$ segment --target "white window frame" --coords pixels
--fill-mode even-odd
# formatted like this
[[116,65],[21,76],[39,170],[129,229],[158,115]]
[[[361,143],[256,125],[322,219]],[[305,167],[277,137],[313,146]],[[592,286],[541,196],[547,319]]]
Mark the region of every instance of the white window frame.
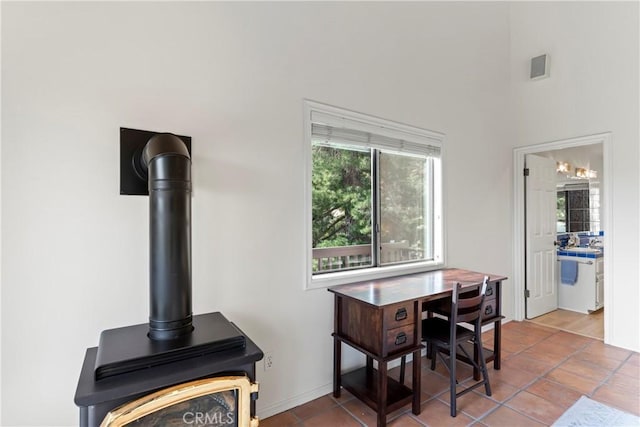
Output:
[[[305,289],[315,289],[355,282],[439,269],[445,267],[445,252],[444,189],[444,175],[442,168],[444,161],[444,134],[336,107],[309,100],[304,100],[304,148],[305,170],[304,195],[305,205],[304,209],[305,243]],[[340,126],[352,129],[406,141],[410,144],[434,146],[440,148],[440,170],[435,172],[434,189],[434,246],[433,260],[428,260],[394,265],[376,266],[354,270],[342,271],[313,275],[312,242],[312,139],[311,128],[313,123],[321,123],[336,127]]]

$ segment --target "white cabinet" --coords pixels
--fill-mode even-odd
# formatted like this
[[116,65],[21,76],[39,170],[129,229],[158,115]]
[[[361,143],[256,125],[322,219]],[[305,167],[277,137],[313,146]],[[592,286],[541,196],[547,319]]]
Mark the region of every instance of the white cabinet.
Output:
[[[559,261],[556,276],[556,281],[558,285],[558,304],[559,308],[585,313],[594,311],[604,306],[604,279],[603,258],[589,258],[569,256],[558,256]],[[561,260],[578,261],[578,274],[576,283],[572,285],[562,284],[560,278],[560,264]]]
[[601,257],[595,260],[596,269],[595,273],[596,273],[596,299],[595,310],[604,306],[604,267],[603,258]]

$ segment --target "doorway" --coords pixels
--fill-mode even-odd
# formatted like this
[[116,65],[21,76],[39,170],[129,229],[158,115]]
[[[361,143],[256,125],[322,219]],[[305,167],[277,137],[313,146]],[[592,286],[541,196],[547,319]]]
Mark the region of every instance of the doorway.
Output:
[[602,238],[608,255],[604,257],[604,299],[607,305],[607,309],[602,316],[604,320],[604,336],[605,342],[610,334],[609,327],[610,323],[609,318],[614,309],[611,304],[611,293],[612,283],[606,279],[612,276],[610,270],[611,248],[610,243],[612,230],[608,223],[611,209],[610,197],[612,187],[611,176],[610,133],[600,134],[543,143],[514,149],[514,279],[515,305],[514,316],[515,320],[524,320],[527,316],[527,296],[526,292],[529,288],[527,281],[527,248],[526,225],[525,180],[524,173],[526,156],[530,154],[542,154],[553,151],[582,147],[586,149],[592,149],[598,143],[602,149],[602,171],[598,171],[601,184],[601,193],[599,227],[606,232]]

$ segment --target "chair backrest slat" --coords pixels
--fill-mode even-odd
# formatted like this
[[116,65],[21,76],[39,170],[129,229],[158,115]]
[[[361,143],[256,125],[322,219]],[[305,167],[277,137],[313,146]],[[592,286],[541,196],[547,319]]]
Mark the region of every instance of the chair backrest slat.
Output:
[[460,322],[465,322],[470,323],[475,322],[479,322],[484,302],[485,295],[489,277],[485,276],[479,293],[470,297],[462,298],[463,294],[461,294],[462,286],[460,283],[456,283],[453,291],[452,300],[452,307],[451,311],[452,317],[452,326]]
[[467,308],[476,306],[481,303],[482,299],[482,295],[478,295],[473,297],[461,299],[458,300],[458,309],[465,309]]

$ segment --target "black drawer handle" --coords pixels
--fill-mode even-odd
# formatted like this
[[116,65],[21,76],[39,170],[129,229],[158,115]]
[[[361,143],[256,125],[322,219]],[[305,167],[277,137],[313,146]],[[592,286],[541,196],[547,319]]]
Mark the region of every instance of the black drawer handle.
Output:
[[489,305],[488,307],[487,305],[484,311],[485,316],[493,314],[493,307]]
[[396,321],[400,321],[406,319],[408,315],[407,312],[406,308],[402,308],[398,309],[395,315],[395,319]]
[[491,286],[489,287],[487,287],[486,292],[486,296],[492,296],[494,291],[493,292],[493,287]]
[[401,345],[407,342],[407,337],[405,333],[403,331],[396,336],[395,343],[395,345]]

